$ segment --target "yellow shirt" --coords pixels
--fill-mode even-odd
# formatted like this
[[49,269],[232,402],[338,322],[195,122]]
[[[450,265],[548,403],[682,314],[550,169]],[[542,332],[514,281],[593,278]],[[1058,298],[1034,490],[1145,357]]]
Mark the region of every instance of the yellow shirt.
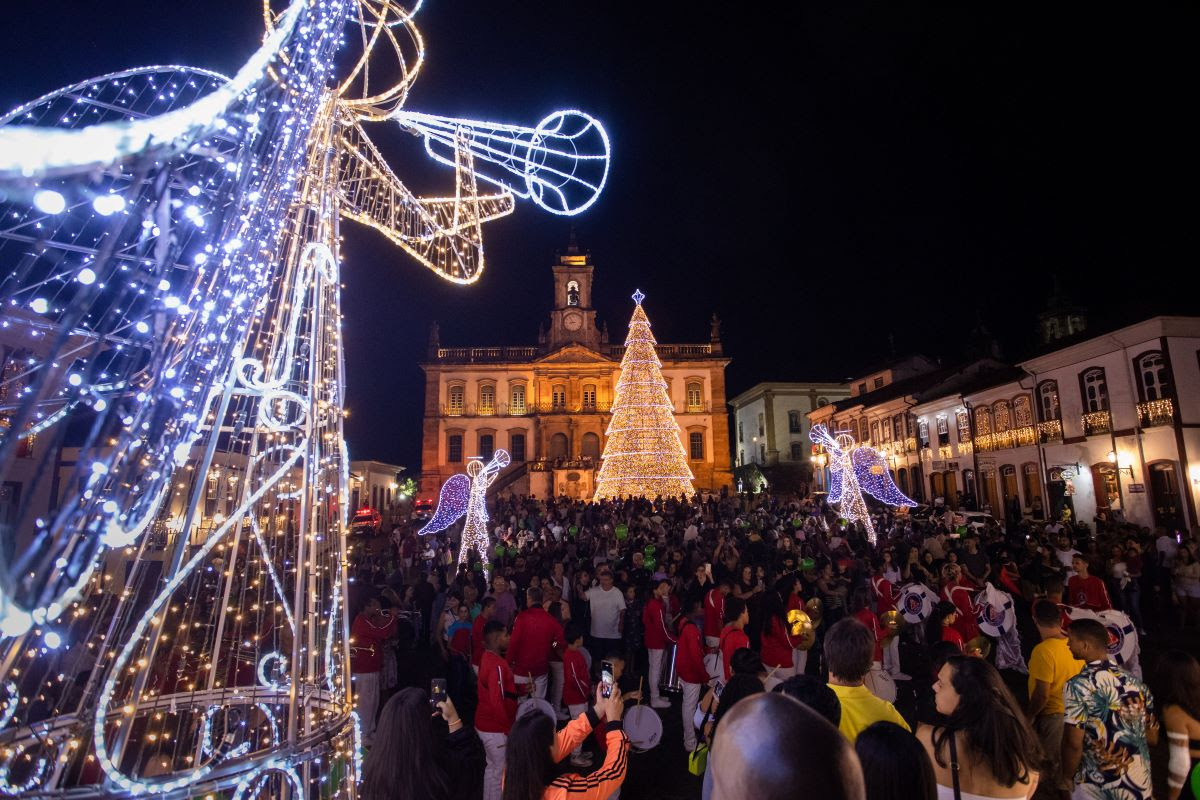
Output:
[[1029,672],[1028,690],[1031,697],[1039,680],[1049,684],[1049,696],[1038,716],[1045,716],[1064,713],[1063,689],[1066,681],[1078,674],[1084,666],[1084,662],[1071,656],[1066,638],[1052,638],[1041,641],[1033,650],[1028,665]]
[[864,686],[856,686],[852,687],[828,684],[837,696],[841,705],[841,715],[839,730],[853,743],[860,732],[874,723],[882,721],[892,722],[910,731],[912,730],[892,704],[875,696]]

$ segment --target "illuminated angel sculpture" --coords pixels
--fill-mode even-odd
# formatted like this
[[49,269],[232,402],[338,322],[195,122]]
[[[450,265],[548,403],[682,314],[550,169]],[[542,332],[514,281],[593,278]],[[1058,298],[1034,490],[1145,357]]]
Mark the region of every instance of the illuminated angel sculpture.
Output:
[[861,523],[865,528],[870,542],[875,544],[876,536],[863,496],[863,491],[888,505],[913,507],[918,504],[902,493],[893,483],[884,455],[868,446],[857,444],[852,436],[844,432],[832,436],[824,424],[817,424],[810,429],[809,436],[813,442],[824,447],[828,456],[831,473],[830,487],[827,500],[838,505],[840,514],[848,521]]
[[501,471],[512,462],[507,451],[500,449],[495,451],[491,460],[485,465],[481,459],[472,459],[467,467],[467,474],[457,474],[448,479],[441,488],[438,505],[433,517],[418,533],[423,536],[443,531],[466,515],[458,559],[459,567],[468,562],[469,551],[474,547],[484,563],[485,575],[490,581],[490,571],[488,564],[491,543],[487,530],[486,492]]
[[[609,142],[602,125],[582,111],[554,111],[533,127],[439,116],[404,107],[425,58],[425,43],[413,20],[422,0],[244,0],[261,3],[266,31],[261,45],[232,77],[185,66],[152,66],[105,75],[56,91],[0,117],[0,598],[0,795],[58,796],[354,797],[361,776],[350,690],[346,552],[349,464],[342,428],[344,405],[340,257],[343,221],[369,226],[447,281],[472,284],[484,270],[482,224],[512,212],[519,196],[555,214],[576,214],[594,203],[608,178]],[[369,126],[398,126],[417,137],[428,156],[454,170],[441,196],[420,197],[395,173],[366,134]],[[483,527],[481,513],[468,513],[468,528]]]

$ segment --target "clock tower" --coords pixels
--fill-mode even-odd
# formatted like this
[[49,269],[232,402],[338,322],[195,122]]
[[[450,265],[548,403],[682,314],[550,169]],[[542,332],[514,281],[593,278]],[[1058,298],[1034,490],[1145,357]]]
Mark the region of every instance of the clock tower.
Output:
[[551,314],[551,324],[548,336],[549,349],[553,351],[573,342],[597,351],[600,349],[600,336],[595,319],[596,313],[592,306],[592,288],[593,266],[589,255],[581,250],[577,243],[575,233],[572,228],[570,241],[565,253],[558,257],[558,262],[552,268],[554,279],[554,308]]

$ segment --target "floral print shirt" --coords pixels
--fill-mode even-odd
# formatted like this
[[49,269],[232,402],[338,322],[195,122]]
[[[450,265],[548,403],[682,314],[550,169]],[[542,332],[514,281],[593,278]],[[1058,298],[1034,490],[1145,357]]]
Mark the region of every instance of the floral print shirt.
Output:
[[1152,790],[1147,733],[1155,724],[1152,694],[1142,681],[1109,661],[1094,661],[1087,664],[1079,674],[1067,681],[1064,688],[1064,722],[1083,729],[1084,737],[1082,757],[1075,779],[1078,785],[1074,796],[1104,800],[1151,800]]

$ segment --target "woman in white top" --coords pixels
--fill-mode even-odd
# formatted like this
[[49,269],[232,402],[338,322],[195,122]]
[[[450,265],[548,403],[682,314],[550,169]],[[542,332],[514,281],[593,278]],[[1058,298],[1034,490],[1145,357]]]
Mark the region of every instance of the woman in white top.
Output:
[[939,800],[1018,800],[1032,797],[1038,782],[1036,767],[1042,760],[1038,739],[997,670],[984,660],[969,656],[951,656],[941,669],[934,687],[936,710],[947,719],[944,725],[918,727],[917,736],[933,761]]

